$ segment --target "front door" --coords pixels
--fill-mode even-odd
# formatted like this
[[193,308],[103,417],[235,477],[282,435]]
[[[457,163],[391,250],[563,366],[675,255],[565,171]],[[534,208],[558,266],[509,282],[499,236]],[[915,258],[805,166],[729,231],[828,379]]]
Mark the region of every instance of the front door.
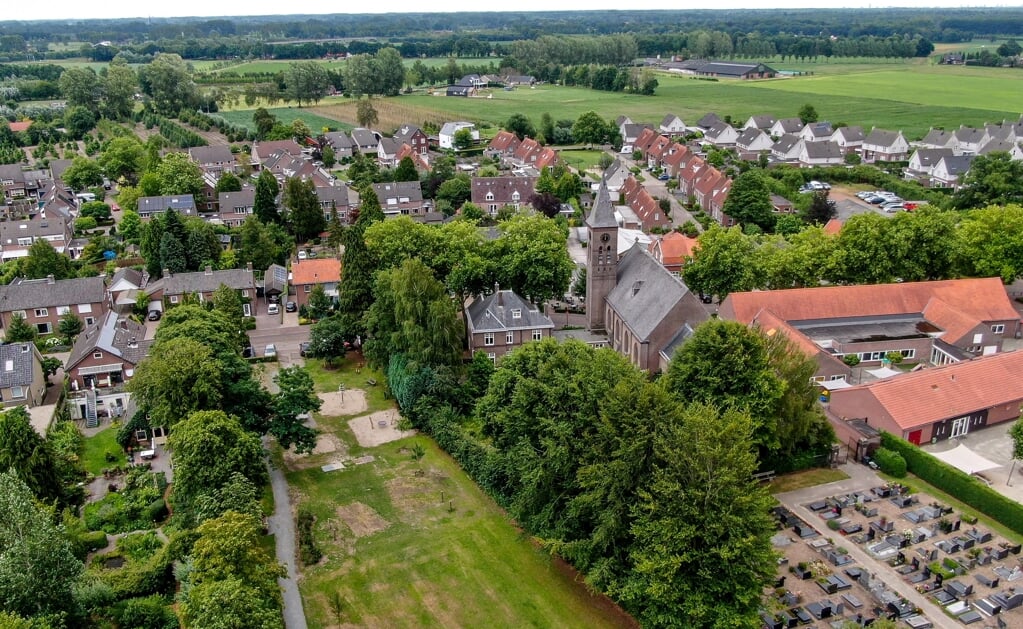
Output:
[[909,433],[908,438],[909,442],[915,445],[920,445],[922,437],[922,429],[920,430],[916,430]]
[[964,435],[968,432],[969,426],[969,417],[962,417],[953,420],[951,431],[950,438],[956,438]]

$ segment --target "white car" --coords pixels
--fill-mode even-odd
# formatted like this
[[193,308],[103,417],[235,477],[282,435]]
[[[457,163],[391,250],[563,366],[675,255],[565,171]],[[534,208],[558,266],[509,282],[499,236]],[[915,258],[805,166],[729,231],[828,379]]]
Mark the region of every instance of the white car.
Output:
[[301,250],[298,252],[298,256],[297,256],[299,260],[306,260],[308,256],[306,250]]
[[269,315],[275,315],[279,314],[279,305],[274,303],[268,304],[267,313]]
[[276,357],[277,354],[275,344],[269,344],[265,346],[264,357]]

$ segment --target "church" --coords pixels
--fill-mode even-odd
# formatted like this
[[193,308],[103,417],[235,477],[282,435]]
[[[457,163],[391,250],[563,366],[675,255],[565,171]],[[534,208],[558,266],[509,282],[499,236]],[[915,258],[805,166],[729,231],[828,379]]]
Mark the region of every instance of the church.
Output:
[[701,301],[680,278],[674,276],[650,255],[644,246],[636,243],[620,256],[617,247],[619,226],[606,184],[602,181],[592,210],[586,220],[588,237],[586,298],[587,312],[587,326],[590,332],[606,334],[611,347],[630,360],[633,365],[650,373],[665,371],[675,350],[709,316]]

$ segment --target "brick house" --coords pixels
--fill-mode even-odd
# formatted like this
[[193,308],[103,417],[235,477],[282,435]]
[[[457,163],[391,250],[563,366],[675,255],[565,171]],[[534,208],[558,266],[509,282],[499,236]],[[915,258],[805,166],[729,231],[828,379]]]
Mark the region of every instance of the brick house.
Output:
[[478,351],[485,352],[491,360],[495,361],[501,356],[529,342],[542,340],[551,336],[554,329],[554,323],[534,305],[510,290],[496,290],[493,294],[475,299],[466,309],[466,317],[468,332],[468,347],[470,355]]
[[295,288],[296,302],[300,307],[308,304],[310,295],[314,287],[318,285],[322,286],[327,296],[333,300],[337,300],[341,271],[341,261],[334,258],[315,258],[317,259],[296,260],[292,266],[292,277],[291,284]]
[[0,286],[0,318],[5,329],[9,328],[12,316],[16,313],[22,315],[27,323],[35,327],[40,335],[56,333],[61,315],[70,312],[81,318],[86,325],[90,325],[108,309],[103,277],[96,277],[56,280],[51,276],[40,280],[15,279],[10,285]]
[[26,220],[9,220],[0,222],[0,257],[4,262],[27,256],[31,245],[38,240],[46,240],[59,253],[65,253],[68,245],[73,238],[73,225],[71,217],[66,211],[54,209],[35,214]]
[[687,259],[692,257],[698,247],[698,238],[689,237],[679,232],[672,231],[651,241],[648,249],[653,258],[674,276],[679,277],[682,269]]
[[902,161],[909,158],[909,144],[903,135],[901,131],[891,131],[875,128],[864,138],[860,151],[863,162],[868,163],[879,161]]
[[373,184],[373,188],[378,198],[385,217],[393,217],[401,215],[410,215],[415,216],[424,214],[426,210],[423,198],[421,184],[418,180],[410,182],[390,182]]
[[188,149],[188,154],[191,160],[197,164],[204,172],[218,176],[225,172],[237,173],[238,169],[238,164],[228,145],[213,145],[209,146],[192,147]]
[[138,363],[148,355],[153,339],[145,340],[145,325],[113,312],[108,312],[103,319],[88,327],[78,336],[66,364],[65,369],[71,389],[78,390],[108,388],[122,385],[130,379]]
[[535,192],[536,177],[498,176],[500,177],[474,177],[471,181],[471,196],[470,201],[481,208],[493,217],[504,207],[510,205],[516,210],[529,203],[529,199]]
[[163,307],[165,311],[183,302],[186,296],[193,295],[202,303],[211,300],[215,291],[222,285],[237,290],[243,302],[242,306],[244,316],[253,316],[252,303],[256,296],[256,286],[251,264],[245,269],[214,270],[208,265],[204,271],[173,274],[164,269],[162,281],[163,285],[162,292]]
[[42,356],[33,342],[0,345],[0,400],[5,407],[20,406],[34,407],[41,404],[45,398],[47,381],[42,366]]
[[172,195],[145,197],[138,198],[137,210],[140,218],[144,221],[148,221],[157,215],[161,214],[169,209],[173,209],[183,216],[197,216],[198,214],[194,197],[190,195]]
[[645,187],[630,175],[619,193],[623,196],[626,204],[634,211],[641,223],[643,231],[648,232],[656,227],[665,228],[671,225],[670,217],[661,210],[658,201],[652,197]]
[[514,133],[504,130],[500,130],[490,142],[484,152],[485,156],[493,158],[498,157],[505,158],[513,156],[518,148],[522,141]]
[[403,125],[394,133],[394,138],[398,143],[398,145],[407,144],[413,149],[413,152],[422,155],[426,155],[429,150],[429,139],[425,132],[419,127],[414,125]]
[[237,227],[242,225],[248,217],[254,215],[255,189],[250,187],[236,192],[219,192],[218,215],[219,219],[228,227]]

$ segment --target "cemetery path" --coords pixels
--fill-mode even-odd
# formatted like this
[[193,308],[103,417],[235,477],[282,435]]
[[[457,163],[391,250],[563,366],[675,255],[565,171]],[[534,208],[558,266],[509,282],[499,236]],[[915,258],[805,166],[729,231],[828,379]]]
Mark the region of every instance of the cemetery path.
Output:
[[268,519],[269,532],[274,535],[277,561],[286,567],[288,576],[278,579],[283,595],[283,616],[286,629],[307,629],[301,598],[297,583],[296,566],[297,561],[295,524],[292,516],[289,489],[283,470],[270,465],[270,477],[274,500],[274,513]]
[[[825,525],[825,521],[802,505],[834,495],[868,490],[885,482],[866,466],[854,462],[841,466],[842,470],[849,474],[850,478],[826,484],[774,495],[776,499],[825,537],[833,534]],[[917,591],[912,585],[904,581],[894,569],[883,562],[876,560],[865,551],[854,544],[849,544],[846,548],[856,562],[886,584],[892,590],[920,609],[936,629],[958,629],[962,626],[950,618],[936,605]]]

